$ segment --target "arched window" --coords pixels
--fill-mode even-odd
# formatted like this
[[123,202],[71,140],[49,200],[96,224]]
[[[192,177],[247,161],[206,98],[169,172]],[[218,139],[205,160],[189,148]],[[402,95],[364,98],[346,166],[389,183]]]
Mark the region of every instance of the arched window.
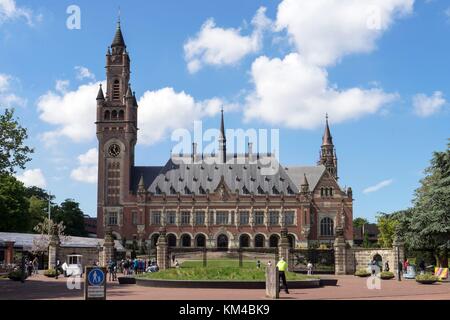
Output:
[[119,112],[119,120],[124,120],[124,112],[125,111],[121,110]]
[[330,188],[329,190],[329,194],[332,198],[333,194],[333,188]]
[[177,240],[175,235],[173,234],[169,234],[168,236],[167,234],[167,238],[168,246],[170,247],[174,247],[178,246],[176,244]]
[[217,241],[217,247],[221,249],[228,249],[228,237],[226,235],[222,234],[218,236]]
[[200,234],[198,235],[197,235],[195,239],[196,247],[205,247],[206,245],[206,239],[205,235],[201,234]]
[[159,234],[154,234],[153,236],[152,234],[151,241],[151,248],[155,248],[157,244],[159,236]]
[[265,237],[261,234],[257,234],[255,237],[255,247],[260,248],[266,246],[264,245],[265,239]]
[[110,120],[111,116],[110,113],[111,112],[107,110],[106,112],[105,110],[104,116],[104,120]]
[[250,237],[246,234],[242,234],[239,239],[239,244],[240,248],[245,248],[250,247]]
[[113,100],[120,100],[120,82],[119,80],[115,80],[113,86]]
[[328,217],[324,217],[326,218],[321,219],[320,224],[320,232],[321,236],[333,236],[334,232],[334,223],[332,219]]
[[321,197],[325,196],[324,195],[324,188],[319,189],[321,190]]
[[289,242],[289,246],[292,248],[295,248],[295,236],[291,234],[288,234],[287,237]]
[[117,111],[115,110],[113,110],[111,114],[111,116],[112,120],[116,120],[117,118]]
[[271,248],[275,248],[278,247],[279,241],[279,236],[275,234],[274,234],[270,236],[269,241],[269,245]]
[[181,246],[184,247],[190,247],[191,245],[191,239],[190,235],[186,234],[183,234],[181,238]]

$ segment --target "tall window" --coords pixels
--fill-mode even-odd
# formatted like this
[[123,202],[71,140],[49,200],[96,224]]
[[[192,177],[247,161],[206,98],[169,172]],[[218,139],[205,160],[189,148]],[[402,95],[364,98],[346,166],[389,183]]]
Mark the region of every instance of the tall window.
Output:
[[205,223],[205,213],[202,211],[197,211],[195,214],[195,225],[204,225]]
[[209,223],[210,225],[214,225],[215,224],[214,215],[214,211],[210,211],[209,214]]
[[294,213],[296,212],[292,211],[286,211],[285,214],[285,224],[288,225],[294,225]]
[[151,214],[151,224],[154,225],[160,225],[161,223],[161,212],[159,211],[153,211]]
[[135,225],[139,224],[138,217],[138,212],[134,211],[132,213],[132,224]]
[[113,100],[120,100],[120,84],[119,80],[115,80],[113,86]]
[[224,211],[217,211],[216,214],[216,224],[220,225],[224,225],[228,224],[228,212]]
[[189,225],[190,223],[190,216],[191,216],[189,211],[182,211],[181,214],[181,224],[184,225]]
[[269,224],[272,225],[278,225],[279,223],[279,213],[276,211],[271,211],[269,214]]
[[111,212],[108,214],[108,218],[107,222],[109,226],[114,226],[118,224],[118,216],[117,212]]
[[172,225],[176,224],[176,212],[174,211],[168,211],[167,214],[167,223],[168,225]]
[[262,211],[255,211],[255,217],[254,221],[255,225],[264,225],[264,212]]
[[324,217],[326,218],[321,219],[320,224],[320,232],[321,236],[333,236],[334,232],[334,223],[332,219],[328,217]]
[[249,212],[247,211],[241,211],[240,213],[239,220],[239,224],[242,225],[248,225],[249,223]]

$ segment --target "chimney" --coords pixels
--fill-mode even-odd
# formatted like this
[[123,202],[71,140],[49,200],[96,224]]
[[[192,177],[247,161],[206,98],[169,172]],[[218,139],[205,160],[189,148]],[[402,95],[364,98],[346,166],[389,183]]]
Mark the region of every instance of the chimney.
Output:
[[193,142],[195,143],[192,143],[192,162],[194,163],[198,161],[197,147],[197,143]]
[[248,156],[249,162],[255,161],[252,159],[254,159],[253,154],[253,144],[254,143],[250,142],[248,144]]

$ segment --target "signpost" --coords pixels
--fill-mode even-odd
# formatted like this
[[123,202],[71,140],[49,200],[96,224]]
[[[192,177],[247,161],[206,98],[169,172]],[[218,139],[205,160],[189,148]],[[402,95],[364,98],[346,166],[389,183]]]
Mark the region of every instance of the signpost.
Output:
[[84,292],[85,300],[106,300],[106,268],[96,267],[85,267],[85,281]]

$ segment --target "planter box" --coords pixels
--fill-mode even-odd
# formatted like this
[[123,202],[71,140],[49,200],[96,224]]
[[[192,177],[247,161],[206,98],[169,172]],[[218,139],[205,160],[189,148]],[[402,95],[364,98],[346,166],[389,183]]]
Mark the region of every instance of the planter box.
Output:
[[120,285],[125,284],[125,285],[130,284],[136,284],[136,279],[133,277],[118,277],[118,281]]
[[436,280],[417,280],[415,281],[422,284],[426,284],[428,285],[433,284],[437,282]]

